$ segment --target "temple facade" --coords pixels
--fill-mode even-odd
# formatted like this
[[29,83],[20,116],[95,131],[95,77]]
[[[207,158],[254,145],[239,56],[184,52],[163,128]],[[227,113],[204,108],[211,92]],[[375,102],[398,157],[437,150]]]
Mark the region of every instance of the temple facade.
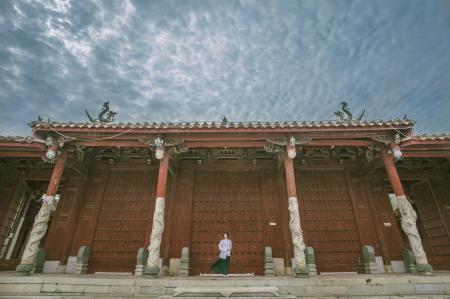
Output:
[[[110,123],[97,120],[85,123],[38,121],[31,123],[32,135],[25,137],[0,137],[0,268],[27,275],[35,271],[37,257],[44,251],[44,271],[74,273],[80,248],[86,253],[85,266],[86,273],[115,272],[135,273],[149,276],[210,273],[209,265],[218,257],[217,245],[226,231],[233,242],[231,273],[275,274],[302,277],[313,275],[310,264],[315,264],[316,272],[406,272],[413,266],[419,274],[428,274],[435,270],[450,270],[450,135],[413,135],[414,122],[408,119],[367,121],[350,119],[304,122],[230,122],[225,119],[220,122],[159,123]],[[138,251],[142,262],[140,271],[137,266]],[[370,266],[365,258],[373,254]]]

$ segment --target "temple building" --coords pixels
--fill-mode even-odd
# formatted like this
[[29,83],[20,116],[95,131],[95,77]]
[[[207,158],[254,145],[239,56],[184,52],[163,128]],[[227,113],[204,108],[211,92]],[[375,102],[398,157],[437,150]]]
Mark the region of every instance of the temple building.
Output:
[[[218,256],[218,243],[226,231],[233,242],[231,273],[275,274],[302,277],[329,272],[387,273],[416,271],[420,274],[429,274],[437,270],[450,270],[450,135],[414,135],[414,121],[406,119],[368,121],[354,118],[343,109],[333,121],[232,122],[225,119],[218,122],[145,123],[114,123],[111,112],[109,120],[99,117],[84,123],[45,121],[40,119],[31,123],[32,135],[24,137],[0,137],[0,269],[26,276],[36,270],[37,259],[42,259],[44,272],[121,272],[152,277],[182,274],[197,275],[210,272],[209,267]],[[80,267],[80,254],[86,257]]]

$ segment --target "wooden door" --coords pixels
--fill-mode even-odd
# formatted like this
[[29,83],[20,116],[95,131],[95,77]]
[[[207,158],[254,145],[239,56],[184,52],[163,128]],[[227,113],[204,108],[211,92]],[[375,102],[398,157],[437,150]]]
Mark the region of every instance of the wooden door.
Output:
[[197,171],[195,178],[193,208],[191,246],[191,259],[190,263],[192,275],[211,272],[209,266],[219,257],[218,244],[223,237],[223,232],[229,232],[233,244],[230,273],[248,273],[263,274],[263,259],[264,253],[262,211],[260,184],[260,176],[258,171],[239,171],[235,172],[227,171]]
[[59,260],[63,263],[65,263],[69,253],[66,248],[72,243],[73,234],[73,230],[69,230],[69,226],[74,225],[75,219],[75,215],[79,209],[79,206],[81,198],[80,194],[82,190],[81,191],[82,181],[73,179],[72,180],[66,181],[62,187],[61,197],[56,210],[52,218],[45,241],[44,249],[47,251],[47,260]]
[[95,231],[91,252],[91,257],[89,261],[89,272],[132,272],[135,267],[137,251],[141,247],[147,246],[145,245],[146,234],[151,226],[154,206],[154,200],[151,195],[155,180],[153,172],[148,171],[114,170],[109,173],[108,180],[106,185]]
[[301,214],[303,230],[305,231],[307,245],[313,247],[316,254],[316,263],[319,272],[333,272],[356,271],[359,267],[359,260],[361,253],[361,247],[359,239],[357,225],[349,192],[344,171],[328,171],[302,171],[297,173],[297,182],[300,192],[299,203]]
[[426,181],[421,181],[412,185],[409,190],[411,198],[415,202],[418,215],[418,227],[430,264],[437,270],[449,270],[450,266],[450,240],[446,226],[435,200],[434,196],[430,187]]

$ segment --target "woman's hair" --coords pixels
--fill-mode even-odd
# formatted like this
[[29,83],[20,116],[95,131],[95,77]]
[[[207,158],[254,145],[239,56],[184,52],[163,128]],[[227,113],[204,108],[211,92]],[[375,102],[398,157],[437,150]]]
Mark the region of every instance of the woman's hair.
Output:
[[229,233],[227,232],[225,232],[223,233],[227,235],[227,238],[229,238]]

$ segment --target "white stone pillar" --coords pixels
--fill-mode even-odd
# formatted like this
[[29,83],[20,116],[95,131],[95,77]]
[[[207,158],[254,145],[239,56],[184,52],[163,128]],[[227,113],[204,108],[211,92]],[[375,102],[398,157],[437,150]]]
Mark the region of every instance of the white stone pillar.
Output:
[[304,242],[303,233],[300,223],[300,218],[298,210],[298,202],[297,197],[289,197],[288,202],[289,200],[289,207],[288,207],[290,214],[289,226],[290,228],[292,239],[294,254],[295,266],[293,270],[295,271],[295,268],[301,269],[302,268],[307,268],[305,256],[304,251],[306,247]]
[[156,200],[154,214],[153,219],[152,230],[150,239],[150,243],[148,247],[148,251],[147,268],[158,268],[157,271],[159,271],[160,246],[164,227],[164,219],[165,197],[157,197]]
[[401,217],[401,226],[403,230],[407,236],[417,265],[416,267],[419,274],[431,274],[432,268],[428,263],[427,257],[422,245],[421,239],[418,231],[416,223],[417,219],[417,215],[411,204],[404,194],[400,196],[397,196],[399,206],[399,210]]
[[43,195],[41,208],[36,216],[31,232],[30,237],[24,251],[22,256],[21,263],[16,267],[17,275],[29,275],[33,267],[34,260],[38,251],[41,240],[43,239],[47,231],[49,221],[54,201],[54,196]]

